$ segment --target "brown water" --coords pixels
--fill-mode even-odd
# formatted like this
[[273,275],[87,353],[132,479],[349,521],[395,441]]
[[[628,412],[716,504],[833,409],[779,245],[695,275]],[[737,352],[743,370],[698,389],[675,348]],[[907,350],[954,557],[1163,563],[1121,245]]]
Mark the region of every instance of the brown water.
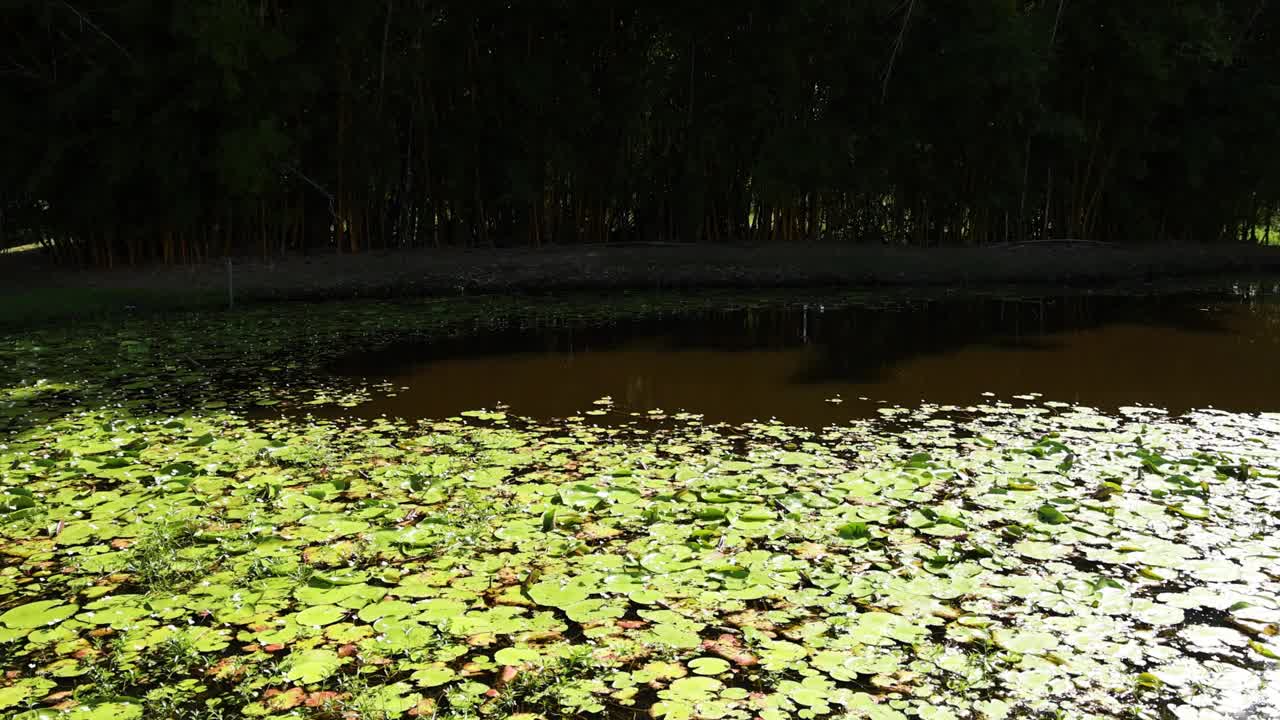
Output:
[[870,415],[886,405],[949,404],[964,405],[1037,393],[1037,400],[1085,404],[1103,409],[1145,404],[1177,412],[1207,408],[1252,412],[1280,412],[1280,306],[1273,299],[1224,295],[1185,295],[1157,297],[1082,296],[1009,300],[978,298],[908,303],[892,309],[810,306],[707,312],[623,323],[489,332],[429,345],[404,344],[348,357],[334,368],[341,375],[388,382],[404,389],[360,408],[361,414],[424,418],[447,417],[469,409],[509,406],[511,412],[532,417],[562,417],[593,409],[593,401],[609,395],[621,412],[690,411],[716,421],[778,420],[815,427]]

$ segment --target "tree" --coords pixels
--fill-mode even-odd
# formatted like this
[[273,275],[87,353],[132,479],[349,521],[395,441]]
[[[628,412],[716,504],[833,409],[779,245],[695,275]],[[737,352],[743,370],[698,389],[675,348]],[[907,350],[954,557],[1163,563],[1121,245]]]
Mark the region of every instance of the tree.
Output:
[[0,190],[5,234],[38,238],[61,259],[101,263],[194,261],[226,254],[483,244],[490,245],[654,240],[679,242],[816,241],[975,244],[1058,237],[1127,241],[1251,241],[1280,209],[1280,136],[1271,125],[1280,97],[1276,12],[1263,0],[1176,0],[1153,6],[1085,0],[966,0],[955,3],[814,0],[689,4],[518,0],[384,0],[378,3],[198,0],[188,2],[0,0],[0,94],[8,110],[0,119]]

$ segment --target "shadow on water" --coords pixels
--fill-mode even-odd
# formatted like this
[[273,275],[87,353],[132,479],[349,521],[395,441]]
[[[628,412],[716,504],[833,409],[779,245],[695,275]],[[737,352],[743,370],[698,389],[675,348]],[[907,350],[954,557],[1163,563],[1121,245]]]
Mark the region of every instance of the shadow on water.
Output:
[[402,390],[361,407],[360,414],[431,418],[504,403],[523,416],[560,417],[587,410],[595,399],[610,395],[621,411],[683,410],[705,414],[710,420],[736,422],[774,417],[790,423],[817,426],[874,414],[881,405],[973,404],[989,393],[1004,399],[1035,392],[1045,400],[1080,403],[1106,409],[1139,403],[1179,411],[1210,407],[1247,412],[1280,411],[1280,304],[1234,297],[1193,295],[1153,297],[1078,296],[1037,299],[972,298],[911,303],[891,308],[806,306],[696,313],[612,324],[515,329],[450,339],[428,345],[406,344],[350,355],[334,366],[336,374],[390,382]]

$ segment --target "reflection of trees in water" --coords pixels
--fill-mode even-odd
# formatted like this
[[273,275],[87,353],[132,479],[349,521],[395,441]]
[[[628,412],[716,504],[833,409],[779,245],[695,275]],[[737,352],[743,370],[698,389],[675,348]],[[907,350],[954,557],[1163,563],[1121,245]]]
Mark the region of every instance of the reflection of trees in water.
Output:
[[632,375],[627,378],[625,395],[624,400],[626,405],[632,407],[651,407],[653,403],[653,392],[646,377],[642,375]]
[[[771,307],[676,315],[616,323],[544,326],[474,334],[421,345],[395,347],[356,358],[337,369],[344,374],[381,375],[408,366],[451,357],[482,357],[517,353],[572,354],[637,348],[674,352],[696,350],[727,352],[774,351],[807,348],[810,358],[794,381],[808,383],[838,381],[875,382],[897,365],[922,356],[943,354],[974,346],[1026,351],[1051,351],[1060,345],[1059,334],[1123,325],[1225,335],[1237,331],[1241,315],[1246,323],[1280,324],[1280,289],[1257,284],[1235,288],[1235,293],[1219,295],[1147,296],[1078,295],[1046,298],[970,298],[908,302],[889,307]],[[639,400],[649,392],[642,377],[628,381],[627,392]],[[1280,342],[1277,333],[1263,333]]]
[[1054,337],[1063,333],[1096,330],[1113,325],[1138,325],[1193,332],[1222,333],[1227,331],[1218,314],[1203,312],[1204,300],[1183,298],[1139,298],[1072,296],[1040,299],[988,299],[928,302],[901,311],[836,313],[811,324],[820,352],[798,380],[802,382],[852,381],[872,383],[899,364],[921,356],[943,354],[976,345],[1022,351],[1054,350],[1060,342]]
[[965,404],[989,390],[1005,398],[1032,391],[1053,399],[1112,408],[1137,403],[1180,410],[1213,406],[1245,412],[1274,410],[1280,400],[1280,373],[1273,372],[1280,349],[1280,295],[1259,290],[1221,296],[1144,297],[1076,296],[1055,298],[922,300],[888,308],[810,306],[690,313],[608,324],[561,324],[482,334],[424,346],[403,346],[355,360],[346,370],[366,377],[389,378],[412,389],[373,410],[416,417],[443,416],[496,401],[509,402],[520,412],[549,417],[580,412],[601,395],[613,396],[621,408],[688,409],[735,421],[773,416],[815,426],[875,410],[852,401],[837,409],[822,401],[835,395],[908,405],[923,401]]
[[1261,338],[1276,344],[1280,344],[1280,282],[1266,283],[1257,282],[1237,285],[1235,289],[1237,295],[1246,299],[1251,314],[1258,323],[1274,329]]

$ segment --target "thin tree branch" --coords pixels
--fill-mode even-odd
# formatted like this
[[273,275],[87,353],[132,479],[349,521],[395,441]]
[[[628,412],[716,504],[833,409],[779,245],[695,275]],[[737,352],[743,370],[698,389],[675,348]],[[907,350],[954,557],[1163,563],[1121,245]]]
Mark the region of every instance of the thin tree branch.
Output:
[[1056,37],[1060,26],[1066,3],[1066,0],[1059,0],[1057,11],[1051,33],[1050,41],[1049,43],[1051,50],[1056,41]]
[[335,199],[334,195],[314,180],[292,165],[281,165],[281,167],[284,171],[295,176],[313,188],[326,198],[329,204],[329,212],[334,219],[338,218],[335,208]]
[[901,27],[894,44],[890,59],[883,78],[881,100],[882,103],[886,100],[889,83],[895,66],[896,60],[904,44],[905,36],[912,14],[914,8],[915,0],[907,0],[905,13]]
[[83,13],[69,3],[64,0],[60,4],[76,16],[85,25],[92,29],[109,42],[127,58],[131,62],[135,62],[133,55],[120,43]]

